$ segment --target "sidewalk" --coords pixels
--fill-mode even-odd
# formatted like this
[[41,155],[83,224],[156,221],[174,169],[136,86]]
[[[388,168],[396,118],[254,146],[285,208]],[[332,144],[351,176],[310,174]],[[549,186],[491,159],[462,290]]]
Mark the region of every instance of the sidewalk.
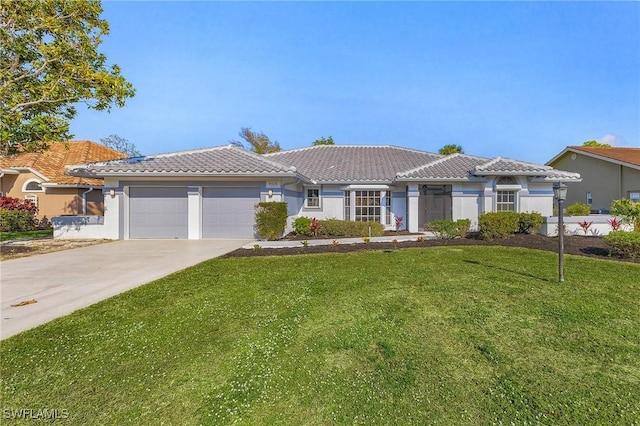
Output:
[[[256,241],[242,246],[243,249],[254,249],[256,244],[263,248],[276,248],[297,247],[301,247],[304,240],[278,240],[276,241]],[[420,237],[427,239],[435,239],[435,236],[430,232],[425,232],[420,234],[391,236],[373,237],[370,238],[370,242],[393,242],[395,239],[397,242],[410,241],[416,241]],[[339,245],[360,244],[364,243],[363,237],[358,237],[356,238],[317,239],[312,239],[306,240],[309,246],[333,245],[335,240]]]

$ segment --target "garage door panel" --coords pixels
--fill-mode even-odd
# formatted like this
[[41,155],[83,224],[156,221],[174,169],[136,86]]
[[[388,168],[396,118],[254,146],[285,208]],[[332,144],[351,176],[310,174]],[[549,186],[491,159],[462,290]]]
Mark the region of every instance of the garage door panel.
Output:
[[160,188],[152,187],[132,187],[129,191],[129,237],[133,239],[166,239],[188,239],[188,211],[187,188],[167,187]]
[[207,187],[203,188],[202,231],[203,238],[254,238],[255,234],[254,228],[255,222],[255,206],[260,200],[260,189],[256,187],[247,188],[243,187]]

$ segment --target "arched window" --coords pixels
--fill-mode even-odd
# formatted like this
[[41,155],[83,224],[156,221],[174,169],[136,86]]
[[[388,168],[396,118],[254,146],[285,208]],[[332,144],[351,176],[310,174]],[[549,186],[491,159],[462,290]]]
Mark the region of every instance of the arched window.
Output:
[[32,179],[25,182],[22,192],[42,192],[43,190],[42,185],[41,187],[41,182],[40,182],[36,180]]
[[513,177],[509,176],[504,176],[497,179],[496,185],[518,185],[518,184],[517,180]]

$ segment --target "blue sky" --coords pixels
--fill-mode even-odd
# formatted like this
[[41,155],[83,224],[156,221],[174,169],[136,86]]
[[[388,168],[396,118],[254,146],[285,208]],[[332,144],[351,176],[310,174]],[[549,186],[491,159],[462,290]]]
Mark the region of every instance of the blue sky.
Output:
[[332,136],[337,144],[397,145],[435,152],[445,144],[461,144],[466,153],[489,157],[502,156],[540,163],[548,161],[568,145],[578,145],[593,138],[619,146],[640,146],[640,2],[114,2],[105,1],[103,17],[110,23],[111,32],[100,47],[110,63],[121,66],[123,75],[137,88],[137,95],[124,107],[108,113],[81,109],[70,129],[77,139],[99,140],[113,133],[132,141],[143,154],[148,154],[222,145],[237,137],[242,126],[263,132],[286,149],[308,146],[317,138]]

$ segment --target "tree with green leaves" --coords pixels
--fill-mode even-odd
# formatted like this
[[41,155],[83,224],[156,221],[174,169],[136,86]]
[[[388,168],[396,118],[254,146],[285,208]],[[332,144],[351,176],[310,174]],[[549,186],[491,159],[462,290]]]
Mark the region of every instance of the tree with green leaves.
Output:
[[439,154],[442,155],[451,155],[457,153],[464,153],[463,150],[462,146],[454,144],[448,144],[439,149]]
[[134,143],[130,142],[126,139],[119,136],[115,134],[113,134],[108,137],[100,139],[101,144],[109,148],[114,150],[125,154],[129,157],[137,157],[141,155]]
[[610,148],[611,146],[610,144],[602,143],[595,140],[591,140],[583,143],[583,146],[592,147]]
[[[266,154],[281,151],[281,147],[277,141],[271,141],[264,133],[251,131],[251,128],[246,127],[241,129],[239,136],[249,145],[249,149],[258,154]],[[231,140],[230,143],[243,148],[246,146],[241,141]]]
[[328,138],[322,137],[319,139],[315,140],[312,144],[313,146],[326,145],[335,145],[334,141],[331,135]]
[[68,129],[70,122],[77,114],[76,106],[81,103],[92,109],[109,111],[113,106],[124,107],[126,99],[135,95],[135,89],[121,74],[120,68],[116,65],[108,66],[106,56],[97,50],[102,40],[109,32],[108,21],[99,18],[103,8],[99,0],[1,0],[0,5],[0,115],[0,154],[5,155],[18,152],[45,150],[52,142],[63,141],[73,138]]

